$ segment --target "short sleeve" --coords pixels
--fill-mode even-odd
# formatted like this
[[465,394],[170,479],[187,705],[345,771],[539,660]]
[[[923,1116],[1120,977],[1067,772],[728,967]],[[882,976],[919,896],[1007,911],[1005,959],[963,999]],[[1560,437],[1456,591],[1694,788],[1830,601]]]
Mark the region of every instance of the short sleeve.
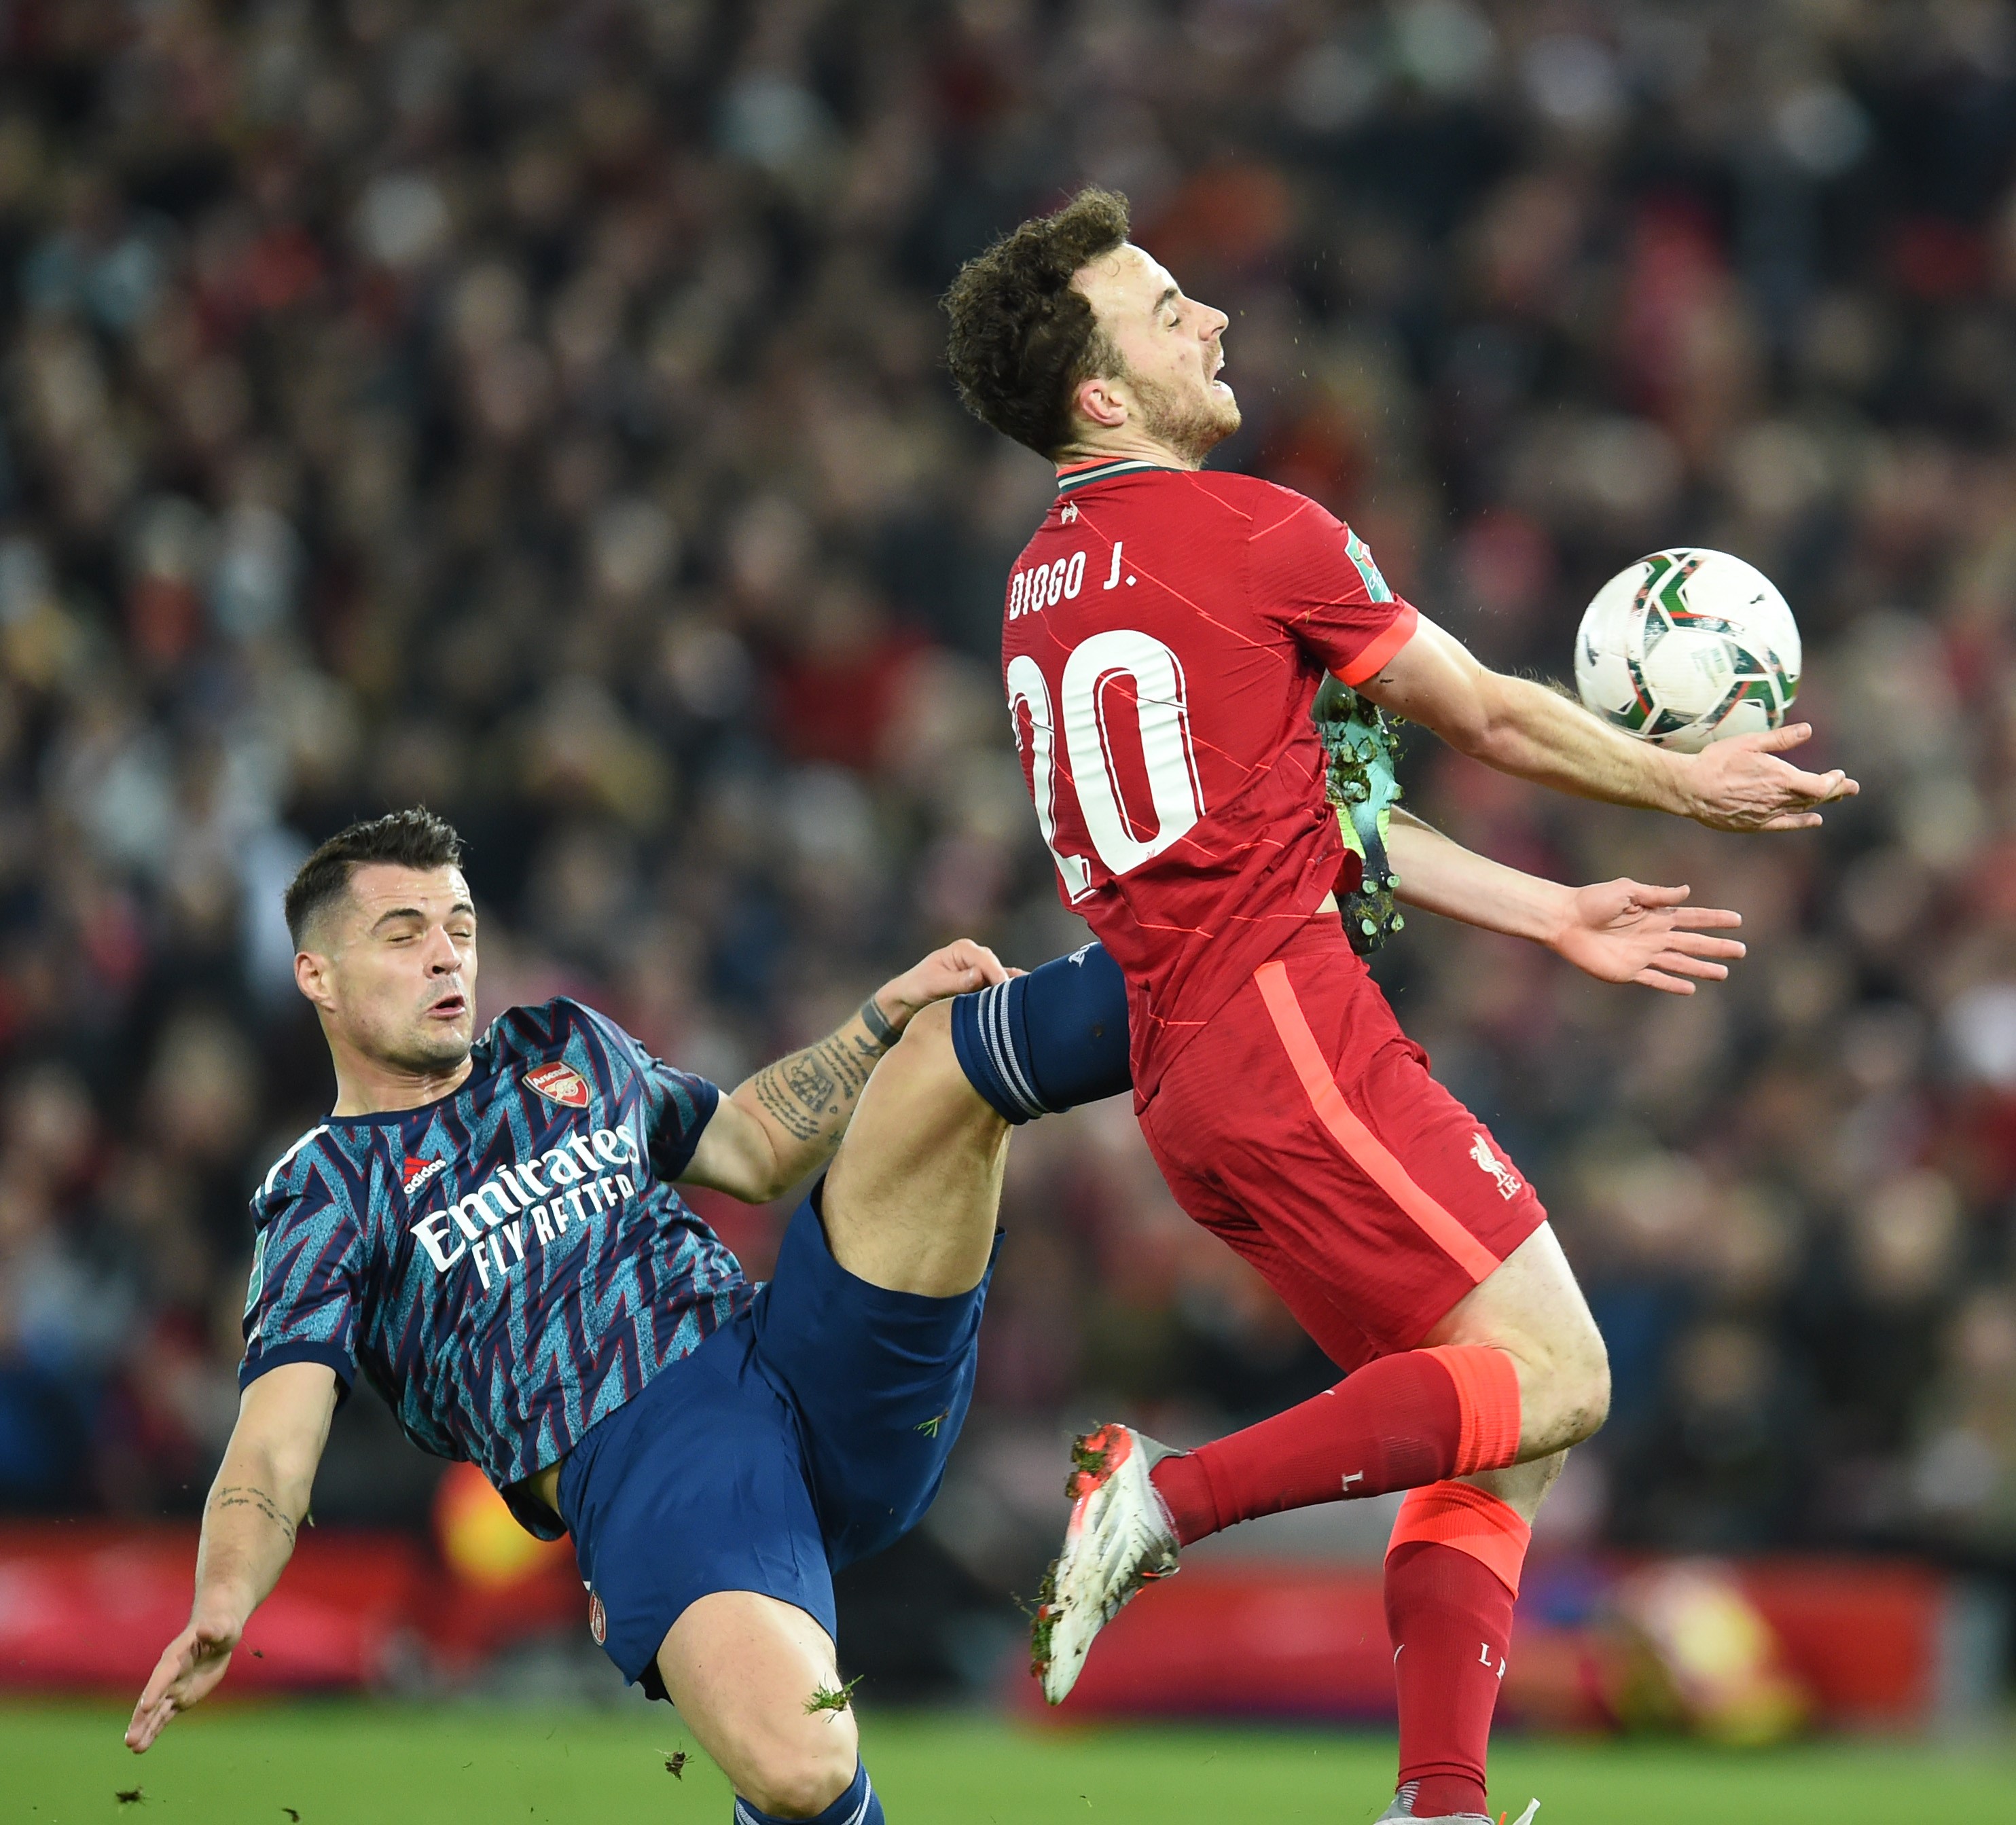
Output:
[[719,1103],[721,1090],[710,1081],[664,1064],[640,1049],[653,1167],[661,1179],[671,1182],[685,1170]]
[[241,1388],[274,1368],[294,1362],[319,1362],[333,1370],[346,1392],[355,1378],[364,1238],[353,1199],[339,1173],[320,1153],[308,1149],[287,1161],[252,1204],[257,1234],[243,1324],[247,1351],[238,1375]]
[[1412,638],[1418,618],[1414,607],[1392,594],[1362,539],[1315,502],[1284,489],[1275,489],[1255,520],[1250,550],[1250,578],[1255,606],[1345,683],[1355,686],[1374,675]]

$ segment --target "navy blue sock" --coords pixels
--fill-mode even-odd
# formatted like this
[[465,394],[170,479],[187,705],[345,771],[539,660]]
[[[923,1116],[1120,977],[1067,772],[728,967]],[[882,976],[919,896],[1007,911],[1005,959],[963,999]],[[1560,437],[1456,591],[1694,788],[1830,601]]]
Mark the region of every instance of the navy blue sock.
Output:
[[885,1825],[885,1816],[878,1797],[874,1793],[863,1762],[858,1762],[855,1779],[844,1792],[817,1816],[806,1820],[787,1820],[761,1811],[745,1798],[736,1797],[733,1825]]
[[952,1035],[960,1065],[980,1094],[1013,1124],[1125,1092],[1132,1088],[1125,984],[1121,971],[1101,945],[1095,943],[1005,983],[953,999]]

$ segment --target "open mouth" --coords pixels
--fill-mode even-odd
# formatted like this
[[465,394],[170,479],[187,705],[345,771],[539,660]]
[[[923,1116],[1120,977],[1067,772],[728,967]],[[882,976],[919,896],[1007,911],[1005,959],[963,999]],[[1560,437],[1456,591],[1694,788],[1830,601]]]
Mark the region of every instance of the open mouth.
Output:
[[430,1006],[428,1011],[430,1017],[448,1019],[458,1017],[466,1010],[467,999],[464,995],[457,992],[443,995]]

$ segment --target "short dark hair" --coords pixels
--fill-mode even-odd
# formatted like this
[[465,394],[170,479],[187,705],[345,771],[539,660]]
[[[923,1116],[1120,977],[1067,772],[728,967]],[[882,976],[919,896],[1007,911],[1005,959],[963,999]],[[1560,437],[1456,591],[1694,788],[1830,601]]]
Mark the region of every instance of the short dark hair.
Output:
[[963,403],[984,423],[1048,458],[1053,458],[1070,443],[1073,396],[1085,379],[1117,376],[1123,369],[1118,351],[1099,325],[1089,300],[1071,283],[1077,272],[1126,244],[1129,232],[1129,203],[1123,194],[1087,187],[1056,213],[1025,222],[964,265],[941,301],[951,322],[947,362]]
[[303,946],[304,933],[317,915],[347,892],[356,866],[381,862],[423,870],[460,864],[463,850],[462,837],[450,823],[421,805],[351,824],[322,843],[303,863],[286,891],[283,907],[290,935],[297,950]]

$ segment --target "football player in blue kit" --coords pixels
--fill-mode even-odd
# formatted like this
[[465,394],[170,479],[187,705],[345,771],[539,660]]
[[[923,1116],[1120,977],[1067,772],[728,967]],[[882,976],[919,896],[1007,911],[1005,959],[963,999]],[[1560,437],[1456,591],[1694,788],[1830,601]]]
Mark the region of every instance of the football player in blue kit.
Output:
[[[206,1505],[191,1620],[162,1654],[126,1733],[136,1752],[218,1684],[247,1621],[286,1564],[334,1411],[362,1370],[423,1449],[479,1464],[531,1532],[571,1537],[589,1593],[590,1629],[628,1679],[670,1700],[737,1789],[737,1824],[875,1825],[884,1815],[862,1764],[852,1712],[807,1704],[839,1691],[831,1571],[899,1538],[929,1507],[968,1404],[1010,1125],[1131,1089],[1126,983],[1096,943],[1024,974],[962,940],[886,984],[835,1034],[762,1070],[730,1093],[660,1062],[605,1017],[571,999],[508,1010],[474,1039],[477,923],[452,828],[419,810],[347,829],[305,862],[286,897],[298,985],[319,1013],[337,1081],[333,1110],[276,1162],[257,1192],[239,1416]],[[1618,912],[1611,887],[1573,891],[1533,884],[1427,833],[1409,853],[1409,902],[1522,936],[1542,894],[1574,899],[1584,942],[1555,948],[1609,981],[1658,981],[1671,915]],[[681,1181],[765,1202],[827,1167],[787,1229],[773,1279],[757,1286],[674,1188]]]
[[[190,1622],[164,1651],[126,1733],[136,1753],[221,1680],[248,1619],[287,1563],[335,1409],[362,1371],[423,1449],[478,1464],[534,1534],[573,1537],[595,1636],[628,1679],[667,1697],[736,1787],[737,1825],[777,1819],[871,1825],[882,1819],[837,1676],[831,1571],[892,1542],[929,1506],[968,1406],[1010,1122],[1129,1087],[1124,984],[1104,953],[1089,950],[1023,976],[972,941],[953,942],[883,986],[839,1030],[727,1092],[657,1060],[608,1018],[569,999],[508,1010],[476,1039],[477,922],[452,828],[415,809],[344,830],[306,861],[286,896],[298,986],[319,1013],[337,1082],[333,1111],[276,1162],[257,1193],[239,1415],[205,1508]],[[773,1279],[759,1287],[680,1197],[677,1181],[764,1202],[826,1168],[787,1229]]]

